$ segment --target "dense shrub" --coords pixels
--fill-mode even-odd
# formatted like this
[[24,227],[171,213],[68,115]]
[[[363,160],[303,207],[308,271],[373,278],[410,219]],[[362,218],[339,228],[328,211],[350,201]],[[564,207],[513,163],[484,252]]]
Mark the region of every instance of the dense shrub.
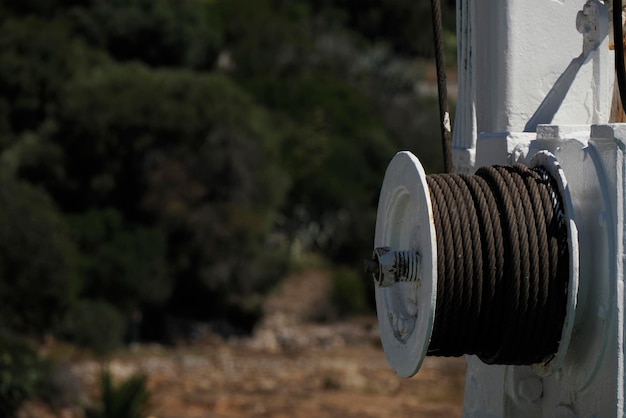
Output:
[[54,325],[74,301],[80,286],[76,272],[76,250],[65,221],[47,194],[43,191],[27,184],[0,176],[0,326],[23,333],[41,336]]
[[65,339],[78,345],[92,350],[96,353],[102,355],[106,354],[119,346],[122,342],[126,331],[127,325],[126,318],[114,307],[110,304],[106,302],[98,300],[82,300],[74,305],[57,328],[57,332]]
[[35,349],[28,343],[0,334],[0,417],[12,418],[23,402],[32,399],[45,392],[50,381],[51,369],[50,363],[40,358]]
[[169,297],[172,286],[172,279],[167,274],[165,257],[166,253],[165,242],[166,238],[159,229],[130,225],[123,219],[122,214],[112,208],[103,210],[93,210],[70,218],[74,239],[80,251],[79,273],[83,279],[83,296],[91,299],[106,300],[126,313],[130,313],[143,303],[162,303]]

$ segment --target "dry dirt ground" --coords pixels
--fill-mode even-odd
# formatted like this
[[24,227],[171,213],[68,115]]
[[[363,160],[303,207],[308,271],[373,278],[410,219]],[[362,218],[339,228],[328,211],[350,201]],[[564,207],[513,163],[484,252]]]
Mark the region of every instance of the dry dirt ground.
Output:
[[[169,348],[154,345],[133,347],[118,353],[105,364],[117,379],[121,379],[135,373],[146,374],[151,395],[150,414],[154,418],[314,417],[461,417],[465,364],[463,359],[428,358],[417,376],[410,379],[401,379],[389,368],[379,343],[376,318],[364,318],[335,324],[316,324],[306,320],[325,303],[327,280],[323,273],[308,272],[290,278],[266,305],[266,318],[253,337],[226,341],[210,335],[192,345]],[[93,402],[97,391],[99,372],[105,363],[89,359],[67,361],[60,377],[69,390],[69,403],[88,405]],[[41,417],[83,417],[80,407],[58,407],[54,410],[37,403],[29,403],[20,413],[20,418]]]

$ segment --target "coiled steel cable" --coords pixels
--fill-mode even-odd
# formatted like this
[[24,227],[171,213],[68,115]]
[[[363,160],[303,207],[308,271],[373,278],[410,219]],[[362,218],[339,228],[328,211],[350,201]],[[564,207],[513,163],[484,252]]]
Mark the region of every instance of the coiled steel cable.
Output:
[[433,209],[438,255],[437,264],[438,276],[435,321],[429,349],[429,355],[444,356],[476,355],[488,364],[532,364],[545,361],[557,351],[565,316],[569,268],[569,253],[564,212],[557,185],[545,169],[517,165],[482,167],[474,175],[452,174],[435,174],[427,177]]

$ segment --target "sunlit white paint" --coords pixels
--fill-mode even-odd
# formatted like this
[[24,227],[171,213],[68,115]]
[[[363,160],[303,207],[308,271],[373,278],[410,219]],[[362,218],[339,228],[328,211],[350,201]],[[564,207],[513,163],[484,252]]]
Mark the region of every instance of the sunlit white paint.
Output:
[[[571,219],[578,231],[579,258],[578,263],[580,283],[574,318],[566,321],[566,326],[572,327],[569,347],[561,347],[557,359],[547,364],[550,373],[545,374],[544,366],[487,366],[474,357],[468,357],[464,417],[494,416],[507,418],[568,416],[593,417],[623,417],[624,391],[623,335],[624,319],[623,273],[624,253],[624,175],[623,158],[626,140],[626,125],[539,125],[535,134],[501,134],[483,135],[478,147],[477,160],[497,164],[508,164],[515,161],[530,164],[533,156],[546,150],[555,155],[563,171],[571,201]],[[541,380],[543,391],[541,399],[532,403],[524,401],[520,389],[520,382],[529,378]],[[515,156],[513,151],[520,148],[526,151]],[[491,146],[479,146],[482,140]]]
[[527,0],[457,0],[457,17],[459,93],[453,140],[455,166],[458,172],[471,171],[475,164],[476,141],[480,132],[535,132],[537,124],[592,124],[608,122],[613,84],[613,54],[608,48],[608,11],[603,2]]

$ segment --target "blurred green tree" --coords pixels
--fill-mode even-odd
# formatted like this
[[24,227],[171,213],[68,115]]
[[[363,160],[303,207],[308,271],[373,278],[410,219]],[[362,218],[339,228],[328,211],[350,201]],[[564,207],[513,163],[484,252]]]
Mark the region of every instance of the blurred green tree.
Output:
[[77,7],[72,10],[72,16],[78,33],[95,47],[105,50],[114,58],[121,61],[131,61],[140,60],[151,66],[174,67],[187,67],[209,71],[213,66],[223,43],[221,21],[217,18],[213,1],[207,0],[93,0],[86,3],[84,7]]
[[105,356],[122,344],[125,335],[129,324],[128,316],[110,303],[101,299],[89,299],[85,298],[72,305],[55,328],[56,334],[65,340],[89,349],[98,355]]
[[[72,181],[56,195],[70,212],[83,213],[91,208],[115,208],[123,214],[125,229],[102,241],[99,248],[88,254],[92,265],[102,273],[89,278],[132,287],[134,282],[150,280],[136,277],[138,268],[147,276],[166,277],[175,287],[176,305],[202,317],[218,314],[244,295],[264,289],[280,277],[268,277],[268,272],[256,270],[252,267],[274,251],[265,244],[277,210],[282,201],[286,184],[278,157],[278,136],[272,132],[267,117],[242,90],[227,78],[219,75],[205,75],[184,71],[154,70],[139,64],[113,65],[106,70],[87,74],[68,86],[59,118],[59,128],[55,137],[67,156],[66,170]],[[197,293],[203,289],[207,304],[191,305],[183,299]],[[158,260],[161,251],[166,251],[166,266],[160,267],[152,262],[142,268],[141,259]],[[159,234],[156,229],[139,229],[140,224],[159,225],[165,240],[164,246],[157,245]],[[144,286],[134,294],[134,300],[141,300],[140,294],[150,290]],[[120,289],[114,286],[110,291],[109,298]],[[105,217],[94,223],[111,221]],[[122,274],[114,269],[124,266]]]
[[69,40],[69,26],[64,22],[56,20],[49,22],[33,16],[21,19],[7,19],[0,21],[0,63],[0,89],[3,100],[8,106],[6,118],[13,133],[20,133],[26,130],[34,131],[54,110],[64,83],[73,73],[78,62],[72,62],[70,58],[74,46]]
[[76,270],[76,249],[65,220],[57,210],[53,202],[45,192],[30,185],[5,176],[0,176],[0,326],[15,331],[37,336],[42,336],[52,328],[74,301],[80,288],[80,282]]
[[[5,0],[0,3],[0,185],[17,196],[0,209],[13,223],[1,222],[0,253],[0,300],[16,290],[34,309],[34,319],[8,315],[2,326],[39,333],[63,317],[60,333],[84,345],[106,346],[87,331],[106,317],[123,328],[139,310],[209,320],[223,317],[249,330],[258,315],[263,296],[282,276],[296,247],[320,252],[340,265],[357,265],[370,248],[379,187],[386,164],[397,149],[412,149],[436,171],[440,165],[437,112],[433,99],[415,93],[425,71],[421,58],[430,56],[431,40],[428,5],[404,0],[384,2],[343,0]],[[45,285],[31,295],[28,288],[42,281],[61,284],[50,293],[55,303],[40,304]],[[32,263],[18,251],[28,251],[42,262]],[[17,305],[11,301],[1,308],[13,313]],[[121,333],[116,331],[106,338],[118,341]],[[67,321],[78,313],[85,321]],[[79,289],[80,303],[71,305]],[[43,318],[50,309],[61,313]]]
[[47,360],[40,358],[35,348],[30,344],[23,340],[0,333],[0,416],[8,418],[14,418],[20,406],[26,401],[51,392],[51,376],[52,372],[51,363]]
[[[425,1],[418,2],[411,0],[305,0],[316,12],[324,15],[328,18],[339,20],[343,24],[360,34],[371,42],[378,43],[382,42],[391,46],[396,53],[430,58],[434,56],[434,43],[432,38],[431,7],[429,2]],[[454,2],[442,2],[443,9],[444,29],[450,33],[454,33],[456,15]]]
[[313,42],[311,35],[312,23],[309,6],[300,0],[236,0],[232,1],[216,0],[215,8],[223,23],[224,43],[223,53],[232,58],[232,64],[225,69],[231,71],[242,83],[247,78],[284,77],[300,70],[307,61]]
[[141,303],[163,303],[171,293],[172,282],[166,270],[167,265],[166,260],[165,238],[159,229],[125,225],[121,214],[112,208],[102,210],[93,210],[70,217],[74,239],[80,250],[79,272],[84,279],[83,296],[92,299],[109,301],[123,311],[130,315]]
[[268,105],[288,118],[283,148],[285,164],[292,178],[292,184],[286,209],[287,227],[291,234],[313,248],[321,250],[336,261],[351,261],[359,259],[367,251],[381,174],[394,151],[394,147],[379,121],[369,108],[367,101],[357,89],[333,77],[303,77],[285,81],[270,78],[264,88],[272,92]]

